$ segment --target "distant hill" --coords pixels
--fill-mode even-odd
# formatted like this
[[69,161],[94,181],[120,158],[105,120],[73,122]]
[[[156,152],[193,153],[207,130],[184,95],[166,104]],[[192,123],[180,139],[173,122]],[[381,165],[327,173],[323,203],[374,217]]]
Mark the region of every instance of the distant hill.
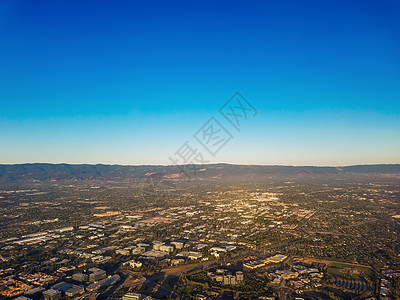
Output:
[[345,172],[360,173],[373,173],[392,174],[396,174],[400,173],[399,171],[400,165],[398,164],[387,164],[385,165],[360,165],[348,166],[343,168]]
[[[166,176],[179,173],[179,169],[175,166],[161,166],[145,165],[137,166],[105,165],[99,164],[95,165],[83,164],[58,164],[34,163],[31,164],[0,165],[0,182],[43,180],[63,180],[72,179],[76,180],[99,179],[109,179],[144,178],[150,174],[158,174],[161,176]],[[400,164],[382,165],[360,165],[341,167],[326,167],[304,166],[299,167],[287,166],[238,165],[226,164],[211,164],[205,166],[203,172],[198,172],[199,176],[205,179],[217,177],[232,177],[241,178],[274,175],[323,174],[360,173],[371,174],[369,173],[382,174],[400,174]]]

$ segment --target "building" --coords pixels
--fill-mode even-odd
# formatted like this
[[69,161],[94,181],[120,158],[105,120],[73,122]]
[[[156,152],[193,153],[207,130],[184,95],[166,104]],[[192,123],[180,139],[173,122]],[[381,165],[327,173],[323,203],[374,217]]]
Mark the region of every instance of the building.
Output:
[[216,246],[211,248],[210,247],[210,252],[225,252],[227,251],[225,247],[222,247]]
[[202,258],[203,255],[201,254],[203,253],[190,251],[188,256],[187,257],[192,260],[194,260]]
[[144,252],[143,255],[146,259],[159,259],[163,258],[168,255],[167,254],[166,252],[155,250],[149,250],[151,251]]
[[221,282],[226,285],[234,285],[243,282],[244,278],[243,273],[242,271],[237,271],[235,275],[232,275],[231,272],[226,269],[216,269],[216,275],[212,272],[207,272],[207,276],[214,280],[218,282]]
[[184,245],[184,244],[183,242],[175,241],[170,243],[172,244],[171,245],[175,246],[175,248],[179,250],[183,249]]
[[136,254],[140,254],[146,251],[146,248],[144,247],[136,247],[131,249],[131,254],[135,255]]
[[50,289],[43,292],[43,295],[46,300],[57,300],[62,298],[62,296],[61,291],[53,289]]
[[42,292],[46,289],[42,287],[36,287],[24,293],[24,296],[28,297],[30,299],[37,299],[41,298],[42,294]]
[[196,250],[200,250],[208,246],[206,245],[208,244],[203,244],[199,243],[201,244],[197,244],[195,247]]
[[282,255],[278,255],[280,254],[273,256],[266,259],[265,262],[268,263],[279,263],[284,261],[287,257],[288,256]]
[[232,251],[236,249],[236,246],[215,246],[209,249],[211,250],[209,251],[214,252],[223,252]]
[[244,278],[243,272],[241,271],[237,271],[236,274],[236,280],[238,283],[243,282]]
[[262,267],[266,266],[265,265],[265,263],[260,261],[248,261],[250,262],[246,262],[242,265],[246,268],[251,269],[256,269]]
[[70,231],[73,231],[74,229],[74,227],[70,226],[71,227],[66,227],[53,230],[55,232],[62,233]]
[[161,245],[159,248],[160,251],[171,253],[174,251],[174,246],[172,245]]
[[91,282],[95,282],[103,279],[106,278],[106,271],[99,269],[94,272],[90,273],[89,277],[89,281]]
[[142,248],[147,249],[151,246],[150,245],[145,243],[138,243],[137,246],[138,247]]
[[87,282],[89,278],[90,277],[86,274],[81,273],[77,273],[72,275],[72,279],[79,282]]
[[227,275],[228,279],[229,277],[229,282],[231,285],[235,285],[236,283],[236,277],[232,275]]
[[84,288],[80,286],[75,285],[70,283],[64,282],[60,282],[52,287],[52,289],[57,290],[65,294],[66,296],[71,297],[75,296],[84,292]]
[[99,289],[105,288],[110,286],[113,285],[120,280],[120,276],[116,274],[114,275],[109,277],[101,280],[92,284],[88,285],[86,289],[91,292],[95,291]]
[[285,271],[281,271],[280,274],[282,278],[283,279],[287,280],[288,279],[294,279],[298,277],[299,275],[299,273],[298,272],[294,272],[287,270],[283,270]]
[[97,271],[101,271],[102,269],[95,267],[93,267],[87,270],[89,271],[87,272],[92,273]]
[[93,292],[99,289],[100,289],[101,286],[99,282],[95,282],[90,284],[86,287],[86,291],[91,292]]
[[129,294],[125,294],[122,298],[122,300],[140,300],[144,298],[142,295],[143,294],[133,293],[127,293]]
[[131,253],[131,249],[125,248],[124,249],[120,249],[116,250],[116,254],[119,254],[125,256],[129,256]]
[[159,251],[161,246],[165,245],[164,244],[163,242],[159,242],[155,241],[154,243],[153,241],[153,249]]
[[174,258],[176,259],[172,259],[170,262],[172,266],[176,266],[177,265],[182,264],[186,261],[184,259],[178,258]]
[[74,286],[67,290],[65,293],[66,296],[71,297],[75,296],[79,294],[82,294],[84,292],[84,288],[80,286],[74,285]]

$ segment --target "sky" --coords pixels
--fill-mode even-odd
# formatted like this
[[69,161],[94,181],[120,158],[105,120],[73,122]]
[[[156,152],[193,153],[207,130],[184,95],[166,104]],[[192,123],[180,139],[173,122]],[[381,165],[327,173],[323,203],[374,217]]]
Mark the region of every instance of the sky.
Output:
[[[400,2],[396,0],[274,1],[152,1],[90,1],[0,0],[0,164],[27,163],[37,162],[141,165],[146,164],[171,164],[179,158],[189,163],[200,154],[204,162],[215,163],[219,162],[241,164],[341,166],[357,164],[400,163]],[[222,106],[235,108],[233,97],[237,91],[243,96],[241,101],[253,110],[241,115],[239,131],[220,111]],[[226,136],[214,152],[204,140],[206,127]],[[207,127],[209,119],[218,121],[212,127]]]

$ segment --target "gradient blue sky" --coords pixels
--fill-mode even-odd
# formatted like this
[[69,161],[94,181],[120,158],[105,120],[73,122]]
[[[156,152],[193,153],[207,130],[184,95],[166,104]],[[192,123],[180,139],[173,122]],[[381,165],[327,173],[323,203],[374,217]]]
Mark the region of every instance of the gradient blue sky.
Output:
[[[46,162],[128,164],[168,164],[170,157],[187,139],[212,162],[249,164],[320,165],[342,165],[380,163],[400,163],[400,4],[397,0],[273,1],[57,1],[0,0],[0,163]],[[235,137],[212,159],[191,136],[212,116],[218,117],[218,110],[235,91],[239,91],[258,109],[258,115],[244,123],[240,134],[225,124]]]

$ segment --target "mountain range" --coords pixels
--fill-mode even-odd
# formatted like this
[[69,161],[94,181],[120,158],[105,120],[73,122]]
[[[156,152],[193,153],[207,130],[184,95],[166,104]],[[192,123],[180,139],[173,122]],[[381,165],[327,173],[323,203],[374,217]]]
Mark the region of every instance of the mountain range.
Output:
[[[50,180],[70,180],[103,179],[108,180],[128,178],[143,178],[147,176],[160,176],[170,178],[183,178],[182,173],[177,166],[148,165],[128,166],[123,165],[85,164],[60,164],[38,163],[29,163],[12,165],[4,164],[0,164],[0,182],[10,182],[14,181],[35,180],[43,181]],[[244,165],[221,164],[212,164],[201,166],[196,166],[197,171],[195,176],[203,178],[227,177],[266,176],[274,175],[325,174],[380,174],[384,175],[391,174],[400,174],[400,164],[352,165],[354,166],[336,167],[300,166]]]

